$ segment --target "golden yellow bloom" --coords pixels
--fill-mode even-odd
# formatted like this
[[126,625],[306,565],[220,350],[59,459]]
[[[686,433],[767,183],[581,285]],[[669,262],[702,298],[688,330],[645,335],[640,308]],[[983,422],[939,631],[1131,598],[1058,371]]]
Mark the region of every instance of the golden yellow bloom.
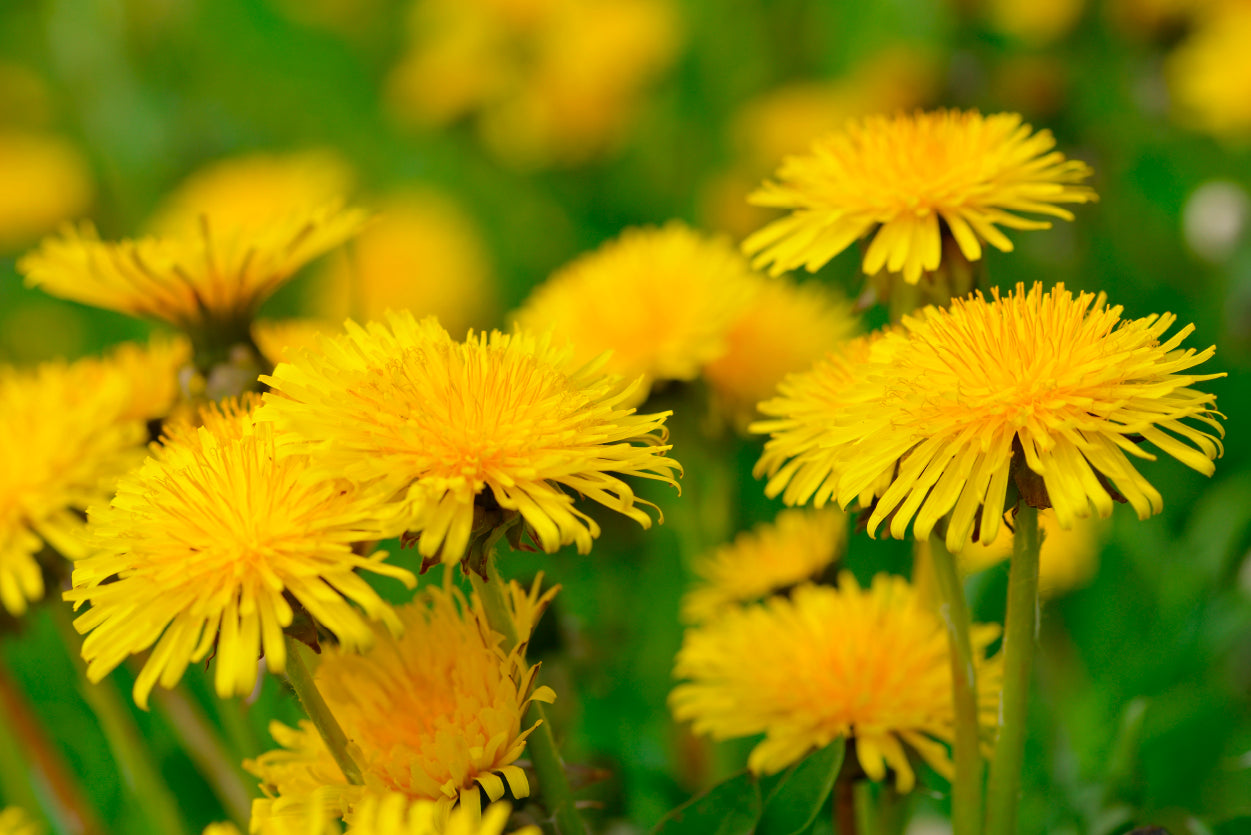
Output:
[[747,305],[757,286],[756,275],[727,239],[702,235],[675,221],[662,228],[627,229],[618,238],[564,266],[535,291],[515,317],[520,326],[536,332],[552,330],[557,341],[569,340],[577,362],[588,362],[611,350],[606,369],[628,378],[643,377],[645,382],[636,396],[641,402],[654,382],[695,379],[703,366],[726,353],[728,332]]
[[17,807],[8,807],[0,811],[0,835],[40,835],[45,830],[37,823],[23,810]]
[[104,370],[117,378],[117,384],[127,389],[126,402],[122,415],[123,419],[136,418],[146,421],[163,418],[169,415],[179,395],[179,374],[191,363],[191,346],[184,337],[157,335],[146,344],[123,343],[112,349],[104,360]]
[[90,359],[72,363],[48,363],[27,371],[0,367],[0,604],[14,616],[24,613],[29,602],[42,599],[45,589],[37,555],[46,546],[71,559],[84,556],[82,515],[90,505],[108,501],[114,481],[142,459],[142,445],[148,436],[143,420],[154,415],[134,414],[129,382],[100,360]]
[[450,198],[430,190],[410,192],[394,196],[379,204],[377,217],[355,240],[350,256],[331,259],[318,282],[312,305],[318,313],[339,322],[349,317],[366,320],[381,318],[388,309],[410,309],[416,316],[435,315],[450,333],[462,335],[471,327],[480,327],[493,309],[494,278],[485,243],[472,218]]
[[760,525],[750,532],[740,533],[731,544],[724,545],[701,557],[692,568],[700,583],[683,598],[682,617],[686,623],[698,623],[710,620],[728,609],[758,601],[773,593],[817,578],[840,556],[846,542],[847,522],[846,515],[832,508],[814,511],[784,510],[773,523]]
[[[506,654],[501,648],[502,636],[491,629],[477,596],[467,601],[458,590],[427,587],[414,601],[398,610],[405,632],[398,639],[379,631],[374,647],[361,655],[334,648],[323,653],[315,674],[316,683],[352,744],[350,749],[363,774],[365,786],[349,786],[312,724],[304,720],[296,730],[274,722],[270,731],[281,746],[244,765],[260,778],[268,798],[254,803],[253,818],[263,826],[268,819],[296,821],[320,814],[338,817],[349,813],[366,798],[396,791],[409,799],[435,800],[445,809],[457,802],[480,809],[481,795],[495,802],[509,789],[516,798],[530,794],[525,772],[515,764],[534,725],[523,729],[523,717],[531,701],[551,702],[556,696],[548,687],[534,687],[538,666],[526,666],[523,649],[530,632],[521,632],[522,644]],[[523,599],[527,608],[542,610],[557,590],[540,595],[538,580],[528,593],[512,583],[512,602]]]
[[767,182],[749,198],[756,204],[793,211],[755,233],[744,242],[744,251],[755,256],[753,266],[770,265],[774,275],[803,266],[813,272],[860,238],[873,233],[861,267],[871,275],[885,269],[914,284],[941,264],[941,234],[949,232],[968,261],[982,258],[982,241],[1009,252],[1014,245],[999,228],[1048,229],[1051,223],[1020,217],[1018,211],[1072,219],[1072,213],[1056,204],[1083,203],[1096,199],[1091,188],[1079,184],[1093,173],[1084,162],[1064,159],[1049,131],[1035,132],[1014,113],[987,115],[952,110],[889,117],[875,116],[849,122],[844,130],[815,141],[809,155],[786,158],[778,172],[779,182]]
[[257,320],[252,327],[252,337],[264,357],[273,365],[285,360],[296,357],[306,349],[316,349],[320,344],[322,334],[335,334],[341,331],[340,326],[311,319],[291,319],[287,320]]
[[180,234],[111,243],[101,242],[91,224],[65,229],[60,236],[44,240],[40,248],[24,256],[18,264],[29,285],[41,287],[52,295],[133,315],[165,320],[195,335],[205,328],[240,328],[251,319],[260,303],[291,278],[300,267],[354,235],[366,221],[363,213],[331,203],[314,206],[293,206],[255,226],[203,213],[193,230],[184,227]]
[[860,325],[849,304],[826,286],[813,282],[798,285],[788,278],[769,280],[753,274],[754,291],[726,334],[726,351],[703,368],[703,376],[708,383],[717,407],[736,425],[743,427],[757,415],[757,403],[770,397],[787,374],[808,369],[828,352],[853,335]]
[[82,649],[91,681],[99,681],[129,656],[154,647],[134,685],[135,702],[144,707],[153,686],[174,687],[188,665],[215,651],[216,689],[222,698],[251,692],[257,679],[257,659],[263,649],[270,671],[283,672],[286,658],[282,632],[296,617],[292,599],[348,649],[358,650],[372,643],[374,633],[365,616],[401,628],[395,613],[355,571],[366,570],[414,584],[411,573],[383,563],[384,553],[363,557],[353,553],[352,544],[398,534],[379,520],[377,508],[387,494],[338,479],[313,477],[306,456],[278,456],[271,424],[257,423],[245,409],[229,403],[224,409],[205,412],[205,426],[178,425],[140,468],[121,479],[111,504],[91,507],[89,517],[92,554],[76,564],[67,600],[92,606],[74,624],[86,637]]
[[[854,738],[860,763],[870,778],[881,781],[892,768],[899,791],[909,792],[916,781],[904,747],[910,747],[948,779],[953,771],[944,745],[954,737],[951,671],[945,627],[934,612],[901,577],[879,574],[868,589],[861,589],[849,571],[840,573],[838,588],[802,585],[787,598],[773,596],[763,604],[730,611],[708,623],[687,630],[674,673],[688,682],[677,685],[669,700],[676,719],[693,721],[695,731],[721,740],[764,733],[765,737],[749,755],[748,767],[758,775],[777,772],[839,737]],[[999,660],[985,661],[985,649],[999,634],[997,625],[973,626],[971,638],[978,671],[978,694],[984,728],[993,728],[1002,672]]]
[[1241,137],[1251,133],[1251,56],[1247,52],[1246,46],[1251,35],[1251,6],[1238,2],[1221,3],[1203,16],[1195,30],[1167,59],[1166,75],[1178,119],[1193,128],[1223,137]]
[[[871,534],[888,518],[890,536],[901,537],[911,521],[917,539],[927,537],[940,519],[948,517],[946,547],[957,553],[973,538],[992,542],[998,533],[1009,483],[1014,476],[1023,492],[1038,492],[1024,476],[1033,473],[1045,495],[1025,495],[1033,505],[1054,507],[1059,526],[1066,528],[1092,513],[1107,518],[1117,497],[1124,497],[1142,519],[1162,509],[1161,494],[1131,465],[1127,456],[1155,460],[1140,444],[1148,442],[1196,470],[1211,475],[1223,432],[1213,397],[1190,386],[1224,375],[1183,373],[1213,356],[1214,347],[1200,352],[1178,347],[1194,326],[1164,337],[1177,318],[1169,313],[1122,321],[1122,307],[1108,307],[1103,295],[1071,294],[1061,285],[1045,293],[1039,284],[1028,292],[1019,284],[1014,293],[988,301],[980,295],[954,301],[950,310],[930,308],[902,323],[906,335],[886,339],[892,350],[859,366],[846,389],[861,392],[838,413],[804,425],[809,435],[799,436],[795,418],[757,424],[758,431],[775,431],[774,448],[759,465],[775,476],[769,487],[777,491],[796,473],[822,466],[830,476],[817,493],[817,504],[834,495],[844,507],[858,496],[880,495],[867,524]],[[768,413],[799,416],[817,409],[812,395],[830,375],[818,368],[791,395],[769,404]],[[788,489],[788,501],[806,501],[813,491],[808,483]]]
[[89,208],[94,192],[90,171],[80,152],[65,140],[45,134],[0,130],[0,253],[26,244],[65,221],[82,215]]
[[346,335],[323,341],[320,352],[305,352],[295,363],[281,363],[265,382],[273,388],[257,418],[276,422],[287,441],[301,445],[315,456],[320,470],[360,481],[383,480],[395,490],[400,524],[419,534],[421,555],[454,563],[465,555],[478,515],[500,509],[521,514],[535,542],[549,553],[572,542],[585,554],[600,527],[574,504],[576,493],[649,526],[651,519],[620,474],[674,483],[680,464],[668,457],[664,422],[669,413],[638,415],[620,405],[632,392],[620,379],[571,362],[570,351],[525,333],[472,333],[466,342],[455,342],[432,317],[419,322],[407,311],[388,315],[387,324],[371,323],[365,329],[349,321]]
[[[381,796],[371,795],[362,800],[349,818],[347,835],[501,835],[508,820],[510,805],[505,802],[494,803],[485,810],[472,806],[461,806],[449,812],[445,805],[423,800],[413,801],[401,794],[392,793]],[[514,831],[511,835],[540,835],[541,830],[536,826],[528,826]]]

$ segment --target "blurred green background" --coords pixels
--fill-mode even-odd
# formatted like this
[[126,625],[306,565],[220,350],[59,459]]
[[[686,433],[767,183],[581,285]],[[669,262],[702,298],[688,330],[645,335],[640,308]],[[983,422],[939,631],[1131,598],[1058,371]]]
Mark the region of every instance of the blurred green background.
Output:
[[[1095,580],[1044,609],[1021,832],[1123,832],[1151,821],[1177,832],[1251,832],[1251,446],[1244,431],[1251,405],[1251,236],[1247,234],[1251,124],[1210,134],[1179,112],[1172,57],[1199,37],[1215,2],[964,0],[839,3],[804,0],[675,0],[661,3],[667,46],[629,95],[611,139],[570,154],[541,148],[524,159],[510,156],[508,119],[478,110],[441,125],[408,118],[432,86],[397,94],[397,70],[427,32],[407,1],[366,0],[1,0],[0,5],[0,135],[39,136],[68,146],[86,185],[42,184],[0,138],[0,220],[48,203],[46,228],[0,232],[0,361],[21,364],[93,352],[148,332],[140,322],[51,298],[22,286],[14,261],[62,218],[89,217],[107,239],[139,234],[162,196],[203,165],[243,153],[330,149],[354,172],[355,199],[370,206],[403,189],[434,189],[465,214],[492,277],[489,298],[464,315],[466,325],[496,327],[552,269],[630,226],[676,218],[741,237],[758,220],[743,198],[784,152],[803,150],[809,124],[824,129],[859,113],[927,105],[1013,110],[1056,135],[1060,149],[1093,165],[1099,201],[1050,231],[1014,234],[1017,252],[988,254],[989,273],[1000,286],[1038,280],[1105,292],[1131,318],[1169,310],[1197,327],[1188,345],[1218,347],[1205,369],[1230,375],[1209,384],[1228,420],[1227,450],[1210,481],[1168,458],[1142,467],[1165,496],[1165,513],[1144,522],[1118,507]],[[676,615],[689,557],[776,513],[749,474],[761,442],[704,434],[698,392],[670,389],[651,405],[673,409],[675,454],[687,467],[683,497],[656,493],[668,521],[648,533],[611,518],[592,554],[508,557],[503,571],[518,577],[540,570],[564,586],[539,647],[548,681],[563,695],[553,711],[570,760],[612,773],[594,789],[597,829],[644,830],[710,779],[742,764],[742,745],[706,750],[673,725],[664,705],[680,634]],[[4,660],[112,832],[143,832],[142,817],[85,703],[46,611],[35,611],[1,640]],[[224,814],[158,715],[137,712],[194,831]],[[907,547],[855,537],[847,562],[864,578],[881,569],[907,571]],[[262,739],[267,718],[296,714],[270,678],[237,740]],[[295,281],[266,307],[267,315],[319,314],[314,277]],[[977,617],[1001,617],[1005,571],[992,570],[972,583]],[[849,251],[815,277],[859,294],[858,258]],[[409,278],[414,284],[452,281],[435,261]],[[190,685],[208,710],[215,711],[202,671],[192,671]],[[1251,75],[1250,49],[1228,71],[1230,86]],[[919,812],[942,809],[944,798],[920,791]]]

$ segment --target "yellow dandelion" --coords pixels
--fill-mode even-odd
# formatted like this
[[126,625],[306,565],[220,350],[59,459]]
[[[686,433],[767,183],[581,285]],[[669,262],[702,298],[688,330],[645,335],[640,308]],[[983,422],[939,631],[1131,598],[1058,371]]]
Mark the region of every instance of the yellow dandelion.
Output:
[[81,539],[84,514],[89,506],[108,501],[114,481],[142,459],[142,445],[147,438],[144,419],[152,415],[132,415],[131,390],[126,380],[98,360],[90,359],[72,363],[48,363],[27,371],[0,367],[0,603],[12,615],[24,614],[29,602],[41,600],[46,589],[38,557],[45,546],[70,559],[86,555]]
[[[535,726],[523,727],[526,710],[532,701],[552,702],[556,695],[548,688],[534,686],[539,666],[526,666],[523,649],[530,633],[521,633],[522,644],[508,653],[501,650],[502,636],[491,629],[477,596],[466,600],[458,590],[428,587],[411,603],[398,610],[405,631],[399,639],[379,631],[374,647],[361,655],[333,648],[323,653],[315,674],[316,684],[352,743],[351,751],[363,774],[364,786],[349,785],[310,721],[295,729],[273,722],[270,730],[280,747],[244,765],[261,779],[267,798],[254,803],[253,818],[263,827],[268,820],[313,821],[317,815],[343,816],[370,796],[396,792],[407,798],[435,801],[445,810],[455,803],[478,809],[483,795],[493,802],[510,790],[515,798],[530,794],[525,772],[515,764]],[[538,581],[527,593],[514,583],[512,597],[541,610],[556,592],[540,593]]]
[[0,253],[25,245],[65,221],[81,216],[89,208],[94,192],[90,170],[81,153],[64,139],[44,134],[6,130],[0,132]]
[[846,538],[847,523],[845,514],[831,508],[818,511],[783,510],[773,523],[759,525],[753,531],[740,533],[732,543],[720,547],[699,559],[692,568],[700,583],[682,599],[682,618],[687,624],[709,621],[728,609],[758,601],[774,593],[818,578],[839,557]]
[[[1014,293],[988,301],[979,294],[953,303],[951,310],[932,308],[902,323],[907,335],[891,341],[896,347],[886,362],[868,362],[855,373],[862,396],[813,435],[807,450],[797,438],[780,445],[766,468],[780,482],[815,456],[834,463],[836,491],[823,484],[818,500],[834,495],[843,506],[869,492],[880,495],[867,522],[871,534],[888,518],[890,536],[901,537],[911,521],[917,539],[928,537],[940,519],[948,518],[945,544],[956,553],[974,538],[992,542],[998,533],[1009,483],[1013,478],[1031,506],[1052,507],[1063,529],[1094,513],[1106,519],[1117,499],[1128,501],[1142,519],[1162,509],[1162,496],[1131,464],[1127,456],[1155,460],[1142,444],[1149,443],[1201,473],[1212,474],[1223,433],[1213,397],[1190,386],[1224,375],[1183,373],[1211,357],[1215,351],[1179,348],[1194,326],[1165,337],[1177,318],[1170,313],[1123,321],[1121,307],[1109,307],[1103,295],[1072,294],[1059,285],[1050,291],[1018,285]],[[777,413],[811,408],[804,394],[773,406]],[[797,456],[783,468],[779,461],[788,454]],[[801,501],[807,487],[791,495]],[[789,431],[782,422],[779,439]]]
[[127,389],[126,401],[122,418],[137,418],[147,421],[163,418],[171,413],[180,394],[180,373],[191,365],[191,345],[182,337],[157,335],[146,344],[124,343],[112,349],[105,359],[105,371],[116,376],[119,384]]
[[387,309],[408,309],[419,315],[435,315],[451,333],[462,334],[491,317],[495,283],[486,245],[473,219],[450,198],[431,190],[395,194],[378,205],[378,216],[356,239],[349,257],[331,259],[324,273],[319,276],[311,306],[320,314],[339,322],[349,317],[367,320],[381,318]]
[[[305,264],[353,236],[365,224],[364,212],[342,208],[337,196],[315,202],[267,203],[252,205],[251,198],[274,200],[273,195],[261,190],[229,200],[204,184],[188,189],[156,222],[169,231],[159,236],[111,243],[102,242],[90,224],[64,229],[60,236],[46,239],[40,248],[24,256],[18,264],[29,285],[38,286],[55,296],[132,315],[164,320],[198,336],[205,328],[240,330],[250,321],[260,303],[291,278]],[[197,211],[185,201],[218,199],[218,204],[202,203]]]
[[322,335],[338,333],[341,328],[337,325],[311,319],[292,319],[288,320],[258,320],[252,327],[253,340],[267,361],[274,365],[282,361],[296,357],[306,349],[316,349],[320,342]]
[[[429,801],[412,801],[402,794],[392,793],[381,796],[370,795],[361,802],[348,819],[347,835],[501,835],[507,823],[511,807],[505,802],[494,803],[483,811],[473,807],[459,807],[449,812],[444,805]],[[515,831],[511,835],[540,835],[541,830],[536,826],[527,826]]]
[[786,158],[778,172],[778,182],[767,182],[749,198],[758,205],[790,210],[790,214],[757,231],[744,242],[744,251],[754,255],[754,267],[770,266],[774,275],[803,266],[813,272],[859,239],[873,233],[861,267],[869,276],[885,269],[915,285],[926,271],[939,269],[943,233],[949,234],[969,262],[982,258],[982,241],[1009,252],[1014,246],[998,227],[1017,229],[1048,229],[1051,223],[1022,217],[1020,211],[1072,220],[1073,214],[1058,204],[1090,202],[1097,196],[1081,183],[1093,173],[1084,162],[1064,159],[1049,131],[1035,132],[1014,113],[987,115],[952,110],[891,117],[875,116],[849,122],[844,130],[816,141],[810,154]]
[[695,379],[704,365],[726,353],[728,331],[747,305],[756,286],[755,277],[746,261],[725,238],[704,236],[675,221],[662,228],[629,229],[594,252],[581,256],[554,274],[535,291],[515,317],[522,327],[539,332],[551,329],[558,340],[568,339],[578,362],[587,362],[610,350],[607,369],[628,378],[644,377],[644,385],[637,396],[641,400],[655,381]]
[[632,392],[620,379],[571,362],[570,351],[524,333],[471,333],[467,342],[455,342],[432,317],[419,321],[402,311],[363,328],[349,321],[346,335],[323,341],[320,352],[305,352],[296,362],[279,364],[272,377],[261,378],[273,388],[257,418],[275,422],[286,438],[314,454],[322,471],[361,481],[382,480],[398,491],[396,512],[409,531],[420,533],[419,550],[424,557],[453,562],[463,558],[478,520],[500,509],[521,516],[536,543],[549,553],[571,542],[586,554],[600,527],[575,505],[575,493],[649,526],[652,521],[621,474],[674,482],[681,465],[666,456],[664,421],[669,413],[638,415],[621,404]]
[[270,671],[284,672],[286,656],[282,630],[292,624],[298,606],[351,650],[368,646],[375,636],[365,616],[401,628],[393,611],[355,571],[364,570],[414,583],[411,573],[382,562],[385,555],[357,556],[352,544],[396,535],[376,515],[385,494],[337,479],[313,477],[306,456],[278,456],[272,425],[256,423],[245,407],[232,404],[204,413],[205,426],[178,425],[140,468],[121,479],[111,504],[91,507],[88,534],[93,553],[75,565],[72,590],[64,595],[78,607],[87,602],[91,608],[74,621],[78,631],[87,635],[82,649],[91,681],[99,681],[129,656],[153,648],[134,686],[135,701],[144,708],[153,686],[174,687],[188,665],[214,651],[217,693],[224,698],[253,690],[262,649]]
[[[675,688],[669,700],[676,719],[693,721],[695,732],[725,739],[765,734],[749,756],[748,767],[757,774],[773,774],[839,737],[854,739],[859,762],[870,779],[883,780],[889,767],[901,792],[910,791],[916,779],[904,747],[910,748],[948,779],[953,769],[945,746],[954,738],[951,668],[945,627],[935,612],[901,577],[879,574],[868,589],[861,589],[850,572],[841,572],[838,587],[802,585],[787,598],[773,596],[763,604],[726,612],[722,617],[686,631],[674,675],[688,680]],[[983,727],[993,728],[1002,672],[999,660],[985,660],[986,647],[999,635],[997,625],[974,626],[970,634],[978,672],[978,695]]]
[[23,810],[17,807],[8,807],[0,811],[0,835],[41,835],[43,828]]
[[735,424],[744,428],[757,414],[757,403],[770,397],[787,374],[805,370],[854,334],[859,324],[849,305],[836,293],[818,283],[797,284],[787,278],[772,280],[755,277],[752,297],[727,330],[725,352],[704,367],[703,375],[709,386],[717,408]]
[[1251,59],[1245,48],[1251,36],[1251,8],[1243,3],[1219,3],[1203,17],[1191,35],[1168,57],[1165,70],[1178,120],[1196,129],[1222,137],[1242,137],[1251,132]]

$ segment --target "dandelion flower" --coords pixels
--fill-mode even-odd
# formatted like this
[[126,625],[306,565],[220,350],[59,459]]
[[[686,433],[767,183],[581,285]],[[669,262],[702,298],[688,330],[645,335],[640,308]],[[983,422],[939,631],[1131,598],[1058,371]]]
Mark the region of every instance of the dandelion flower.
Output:
[[642,375],[646,386],[637,394],[641,400],[655,381],[695,379],[703,366],[726,353],[728,332],[748,303],[756,286],[751,268],[727,239],[705,237],[676,221],[661,228],[627,229],[620,237],[573,261],[540,286],[515,316],[520,326],[538,332],[551,329],[557,338],[571,341],[576,361],[585,363],[610,350],[607,369],[630,379]]
[[[927,538],[939,520],[947,517],[946,545],[957,553],[972,539],[993,541],[998,532],[1010,480],[1014,479],[1031,506],[1053,507],[1060,527],[1067,529],[1093,513],[1106,519],[1116,499],[1127,501],[1142,519],[1162,509],[1162,496],[1131,464],[1128,456],[1154,461],[1144,441],[1200,472],[1211,475],[1223,432],[1213,397],[1191,386],[1224,375],[1184,373],[1213,356],[1214,349],[1179,348],[1194,326],[1165,337],[1177,318],[1170,313],[1123,321],[1121,307],[1109,307],[1103,295],[1073,294],[1060,285],[1050,291],[1018,285],[1013,294],[955,300],[950,310],[931,308],[903,323],[907,338],[899,338],[888,362],[870,362],[856,372],[864,396],[825,424],[805,448],[797,437],[777,449],[768,466],[779,484],[814,457],[833,462],[840,505],[870,491],[879,496],[867,523],[871,534],[888,518],[890,536],[901,537],[911,521],[916,538]],[[809,409],[802,394],[776,411]],[[796,457],[783,468],[778,459],[791,453]],[[808,492],[806,486],[791,495],[798,500]],[[817,498],[832,495],[827,484]]]
[[[842,572],[837,587],[802,585],[787,598],[773,596],[762,604],[736,610],[686,632],[674,675],[687,680],[674,689],[669,701],[676,719],[693,721],[695,731],[719,740],[765,734],[749,756],[748,767],[757,774],[773,774],[839,737],[853,738],[860,764],[871,779],[883,780],[889,767],[901,792],[910,791],[916,780],[904,746],[912,749],[944,776],[953,776],[946,748],[954,736],[951,669],[946,630],[936,613],[901,577],[879,574],[868,589],[861,589],[850,572]],[[971,640],[978,671],[978,694],[983,727],[993,727],[1002,671],[998,660],[986,661],[985,649],[998,635],[998,626],[973,626]]]
[[[523,652],[530,633],[521,633],[522,643],[507,653],[500,647],[504,637],[491,629],[477,596],[467,599],[457,590],[428,587],[411,603],[397,610],[405,630],[399,639],[380,631],[373,648],[361,655],[334,648],[324,652],[314,674],[317,686],[352,743],[351,753],[363,772],[364,786],[349,786],[312,724],[304,720],[297,729],[273,722],[270,729],[280,747],[245,765],[260,778],[268,798],[255,802],[252,816],[263,826],[269,820],[316,820],[316,814],[347,815],[365,798],[397,792],[411,799],[436,800],[444,810],[457,803],[477,809],[483,796],[495,802],[508,790],[517,798],[530,794],[525,772],[515,764],[534,725],[524,727],[524,715],[531,701],[552,701],[556,695],[547,687],[534,687],[538,666],[526,666]],[[511,599],[541,610],[556,592],[540,593],[538,581],[527,593],[514,583]]]
[[62,362],[48,363],[31,370],[0,368],[0,603],[10,614],[19,615],[44,595],[44,581],[38,557],[46,545],[70,560],[86,555],[81,540],[83,516],[89,506],[108,501],[114,481],[142,459],[142,443],[148,438],[143,416],[131,414],[131,389],[126,380],[98,360],[90,359],[71,364]]
[[1247,56],[1246,45],[1251,35],[1251,9],[1241,3],[1223,3],[1207,13],[1191,35],[1167,58],[1165,71],[1179,121],[1199,130],[1221,137],[1233,138],[1244,137],[1251,132],[1251,57]]
[[89,168],[81,153],[69,143],[59,137],[21,131],[0,130],[0,252],[8,252],[30,242],[65,221],[80,216],[89,208],[94,190]]
[[844,130],[816,141],[809,155],[788,157],[778,172],[778,182],[768,182],[750,198],[755,204],[792,211],[750,236],[743,244],[758,269],[770,264],[774,275],[803,266],[814,272],[854,242],[872,233],[863,261],[863,271],[872,276],[885,268],[915,285],[924,273],[939,269],[943,232],[949,233],[967,261],[981,259],[983,241],[1007,252],[1014,247],[998,226],[1014,229],[1048,229],[1051,223],[1022,217],[1020,211],[1072,220],[1073,214],[1059,204],[1096,200],[1093,190],[1080,184],[1093,173],[1084,162],[1064,159],[1049,131],[1034,132],[1017,114],[1003,113],[984,117],[976,112],[940,111],[891,117],[875,116],[849,122]]
[[454,342],[432,317],[419,322],[405,311],[363,328],[349,321],[346,335],[323,341],[320,352],[305,352],[296,362],[280,364],[264,381],[272,387],[258,418],[275,422],[285,437],[314,454],[321,470],[359,481],[383,480],[399,492],[396,511],[409,531],[420,534],[419,549],[423,557],[455,562],[463,558],[475,529],[475,515],[499,509],[522,516],[534,540],[548,553],[573,542],[586,554],[599,526],[575,505],[574,492],[649,526],[651,519],[620,474],[671,482],[681,466],[666,456],[664,421],[669,413],[637,415],[620,404],[632,393],[619,379],[571,362],[570,351],[524,333],[472,333],[466,342]]
[[727,609],[760,600],[771,594],[816,579],[840,556],[847,530],[846,515],[828,507],[818,511],[784,510],[773,523],[759,525],[753,531],[740,533],[731,544],[724,545],[701,557],[692,568],[700,582],[682,601],[682,618],[688,624],[708,621]]
[[199,338],[207,329],[234,335],[249,323],[259,305],[308,262],[352,237],[362,226],[366,217],[361,211],[342,209],[337,200],[310,207],[296,205],[253,225],[203,212],[194,227],[169,235],[110,243],[102,242],[90,223],[64,230],[21,259],[18,266],[30,286],[38,286],[56,296],[131,315],[164,320]]
[[757,414],[757,403],[769,398],[786,375],[805,370],[854,334],[859,323],[847,304],[835,293],[819,283],[797,284],[788,279],[769,280],[756,276],[751,298],[727,330],[725,352],[704,366],[703,375],[709,386],[717,409],[738,426],[745,427]]
[[[505,802],[496,803],[483,810],[470,807],[459,807],[449,812],[443,805],[429,801],[412,801],[402,794],[393,793],[383,796],[369,796],[362,801],[349,818],[347,835],[502,835],[511,807]],[[535,826],[526,826],[511,835],[540,835],[541,830]]]
[[0,811],[0,835],[41,835],[43,828],[39,825],[23,810],[17,807],[8,807]]
[[369,645],[375,636],[365,616],[399,630],[400,624],[393,611],[355,571],[364,570],[414,583],[411,573],[381,562],[385,554],[357,556],[352,545],[397,534],[377,518],[377,508],[386,495],[339,479],[312,477],[308,458],[300,455],[278,456],[271,425],[256,423],[245,408],[232,404],[205,413],[205,426],[178,425],[139,469],[121,479],[112,503],[90,508],[88,536],[93,552],[74,566],[73,589],[64,595],[78,607],[87,602],[91,608],[74,621],[78,631],[87,635],[82,650],[92,682],[100,680],[129,656],[154,647],[134,685],[135,701],[144,708],[153,686],[174,687],[188,665],[215,651],[216,691],[222,698],[251,692],[256,682],[257,660],[263,650],[270,671],[284,672],[286,656],[282,630],[293,623],[296,603],[346,647],[355,651]]

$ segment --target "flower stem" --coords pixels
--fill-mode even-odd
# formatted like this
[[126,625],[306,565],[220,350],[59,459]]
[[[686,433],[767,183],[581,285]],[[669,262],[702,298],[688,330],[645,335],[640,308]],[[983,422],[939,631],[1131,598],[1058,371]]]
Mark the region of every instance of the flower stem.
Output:
[[953,556],[947,549],[941,536],[932,535],[929,541],[932,568],[940,598],[940,613],[946,626],[951,666],[955,728],[954,754],[955,774],[952,784],[952,821],[954,835],[981,835],[983,764],[980,749],[980,736],[976,673],[970,637],[970,618],[968,608]]
[[856,785],[854,781],[845,779],[839,779],[835,782],[833,807],[835,828],[836,835],[858,835],[858,822],[856,798]]
[[[526,721],[539,723],[527,740],[527,747],[537,775],[538,787],[547,808],[552,814],[558,835],[585,835],[585,826],[578,812],[562,759],[552,731],[552,726],[541,703],[531,702]],[[520,640],[506,598],[506,587],[496,565],[496,556],[493,552],[485,562],[487,578],[483,579],[474,571],[469,572],[473,587],[484,607],[490,626],[504,636],[503,650],[510,653]]]
[[1016,517],[1013,554],[1010,571],[1004,641],[1004,682],[1000,702],[1000,729],[990,769],[987,808],[987,835],[1012,835],[1016,828],[1016,814],[1019,800],[1026,728],[1028,694],[1032,661],[1037,636],[1040,535],[1037,510],[1022,502]]
[[347,737],[317,687],[303,656],[303,645],[289,635],[285,635],[287,650],[286,675],[300,702],[349,784],[363,785],[364,781],[359,767],[349,754]]
[[93,713],[136,803],[148,820],[151,830],[169,835],[186,835],[187,830],[176,798],[163,778],[150,750],[127,705],[119,694],[115,681],[110,678],[94,684],[87,679],[85,665],[78,651],[81,640],[72,623],[72,610],[68,605],[54,604],[47,607],[79,676],[79,690]]

